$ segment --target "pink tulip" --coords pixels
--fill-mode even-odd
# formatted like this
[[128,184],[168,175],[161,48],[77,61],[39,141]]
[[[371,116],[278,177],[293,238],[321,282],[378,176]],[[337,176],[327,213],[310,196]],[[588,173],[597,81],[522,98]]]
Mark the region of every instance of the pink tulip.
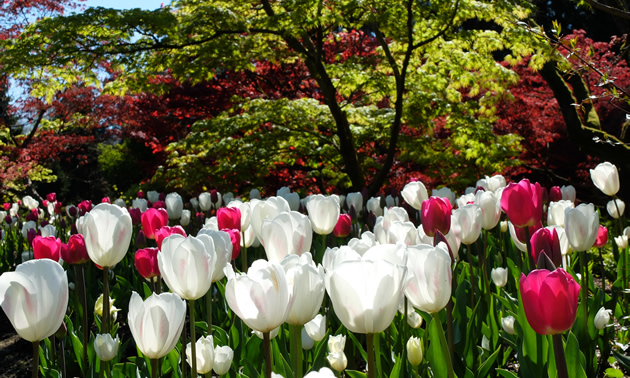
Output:
[[241,213],[239,208],[235,207],[224,207],[218,209],[216,214],[217,218],[218,227],[220,230],[225,229],[232,229],[241,230]]
[[542,335],[550,335],[563,333],[571,328],[576,318],[580,286],[562,267],[551,272],[545,269],[540,269],[530,272],[528,276],[522,275],[519,283],[524,310],[529,323],[536,332]]
[[440,197],[430,197],[430,198],[422,202],[421,211],[421,220],[423,229],[426,235],[432,237],[435,235],[436,229],[446,235],[450,231],[452,206],[448,199]]
[[239,255],[241,246],[240,241],[241,243],[240,224],[238,229],[221,229],[221,231],[223,231],[229,234],[232,246],[232,260],[235,260]]
[[528,179],[523,179],[517,184],[512,182],[504,189],[501,200],[501,208],[507,215],[509,219],[515,227],[529,227],[541,222],[542,217],[543,197],[542,187],[537,183],[532,185]]
[[146,279],[150,279],[159,275],[160,275],[157,256],[159,250],[156,248],[146,248],[144,249],[140,249],[136,251],[134,261],[135,266],[139,273]]
[[155,237],[156,243],[159,249],[161,249],[162,241],[167,237],[173,234],[178,234],[186,237],[187,235],[184,229],[180,226],[168,227],[170,226],[164,226],[155,231]]
[[538,262],[539,256],[543,251],[546,254],[556,267],[560,266],[562,262],[562,256],[559,237],[555,229],[541,228],[532,234],[530,241],[531,245],[531,251],[534,262]]
[[558,186],[552,186],[550,190],[549,197],[550,201],[555,202],[562,200],[562,192],[560,187]]
[[606,245],[608,238],[608,232],[607,228],[599,224],[599,228],[597,238],[593,246],[597,248],[600,248]]
[[89,255],[88,255],[83,235],[79,234],[74,234],[76,235],[71,235],[65,248],[62,247],[61,254],[62,259],[70,264],[79,264],[84,263],[89,261]]
[[60,257],[61,247],[61,243],[60,239],[52,236],[45,237],[39,236],[35,236],[32,242],[33,250],[35,259],[47,258],[58,262]]
[[155,239],[155,231],[163,227],[168,225],[168,212],[164,209],[157,209],[151,208],[144,212],[141,216],[142,229],[148,239]]
[[78,207],[81,215],[85,215],[88,212],[92,210],[92,202],[89,200],[84,200],[78,204]]
[[352,222],[350,215],[346,214],[340,214],[337,222],[333,230],[333,234],[337,237],[345,237],[349,235],[351,230]]

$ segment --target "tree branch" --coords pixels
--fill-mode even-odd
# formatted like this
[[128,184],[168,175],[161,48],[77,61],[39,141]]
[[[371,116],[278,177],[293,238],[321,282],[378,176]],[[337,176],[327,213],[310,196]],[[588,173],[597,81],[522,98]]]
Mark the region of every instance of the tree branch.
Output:
[[21,148],[25,148],[30,142],[33,138],[41,122],[46,111],[47,110],[43,109],[39,111],[37,118],[30,132],[27,137],[22,143],[20,147]]
[[606,5],[598,2],[594,0],[584,0],[587,4],[596,9],[603,11],[612,15],[626,19],[630,19],[630,12]]

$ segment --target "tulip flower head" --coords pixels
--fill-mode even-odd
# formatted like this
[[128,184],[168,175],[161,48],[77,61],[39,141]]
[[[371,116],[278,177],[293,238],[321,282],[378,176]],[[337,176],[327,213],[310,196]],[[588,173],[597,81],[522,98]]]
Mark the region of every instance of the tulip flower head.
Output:
[[168,226],[168,212],[164,209],[157,209],[151,208],[142,213],[141,218],[142,229],[145,235],[149,239],[155,239],[155,231],[165,226]]
[[608,240],[608,230],[605,226],[599,225],[598,235],[596,240],[593,246],[596,248],[601,248],[605,246]]
[[262,243],[269,260],[279,262],[287,255],[292,254],[300,255],[310,250],[313,234],[311,223],[308,217],[295,211],[281,213],[270,219],[264,220],[262,228]]
[[98,357],[102,361],[109,361],[116,357],[120,343],[120,339],[117,335],[115,339],[109,334],[99,334],[95,336],[94,345],[94,350]]
[[441,197],[432,197],[422,202],[421,213],[422,226],[425,234],[431,237],[435,235],[436,230],[438,230],[444,234],[446,234],[450,231],[452,206],[448,200]]
[[491,271],[491,276],[492,280],[496,286],[500,288],[504,287],[507,283],[508,275],[508,270],[504,268],[498,267],[500,268],[493,268]]
[[401,193],[405,201],[412,207],[417,210],[421,210],[423,202],[429,198],[427,190],[423,183],[419,181],[414,181],[405,185]]
[[601,330],[602,329],[606,328],[606,327],[610,321],[612,310],[601,307],[596,314],[594,320],[594,324],[596,328]]
[[69,292],[67,275],[61,265],[51,259],[39,259],[25,262],[17,266],[15,271],[3,273],[0,277],[0,306],[18,334],[27,341],[36,342],[44,339],[54,334],[59,328],[63,321],[67,309]]
[[[200,337],[196,342],[196,363],[197,373],[202,375],[211,372],[214,364],[214,346],[213,337],[211,335],[204,337]],[[191,343],[188,343],[186,347],[186,354],[187,360],[190,366],[192,366],[192,348]]]
[[134,261],[135,266],[141,276],[148,280],[150,280],[160,274],[157,257],[159,250],[156,248],[147,248],[143,249],[140,249],[135,252]]
[[513,335],[516,333],[514,329],[515,318],[512,316],[508,316],[501,319],[501,323],[503,330],[507,333],[511,335]]
[[45,237],[41,236],[35,236],[32,242],[33,251],[35,259],[40,259],[44,258],[53,260],[58,262],[60,257],[61,249],[61,243],[60,239],[53,236],[49,236]]
[[222,375],[227,373],[230,369],[234,354],[233,350],[228,346],[216,346],[214,352],[214,364],[213,368],[214,372],[218,375]]
[[350,234],[352,223],[351,217],[347,214],[340,214],[338,218],[337,222],[333,230],[333,234],[337,237],[346,237]]
[[289,286],[285,272],[280,264],[263,260],[255,260],[246,273],[236,274],[229,263],[225,268],[225,274],[228,279],[225,291],[225,296],[229,306],[245,323],[249,328],[262,332],[269,332],[285,322],[291,310],[294,299],[294,294]]
[[567,237],[571,246],[574,250],[582,252],[591,248],[594,244],[597,238],[599,230],[599,214],[595,209],[593,204],[580,204],[575,209],[565,209],[565,226]]
[[510,183],[503,191],[501,199],[501,208],[507,215],[513,225],[520,228],[532,226],[541,222],[543,206],[542,195],[542,187],[537,183],[531,184],[528,179],[524,179],[517,183]]
[[241,230],[241,213],[239,207],[224,207],[217,210],[217,220],[219,229],[232,229]]
[[241,234],[239,230],[237,229],[224,229],[220,230],[228,234],[230,238],[230,241],[232,245],[232,260],[234,260],[238,257],[240,253],[241,243]]
[[519,285],[524,309],[528,322],[536,332],[542,335],[550,335],[563,333],[572,327],[576,317],[580,286],[562,267],[551,272],[545,269],[538,269],[531,272],[526,276],[522,273]]
[[452,277],[451,262],[451,258],[448,252],[448,246],[441,241],[437,246],[433,247],[429,245],[422,244],[408,248],[408,255],[407,265],[410,271],[411,277],[405,290],[405,294],[413,306],[418,309],[430,313],[436,313],[446,306],[451,295]]
[[328,197],[318,194],[311,197],[306,205],[308,211],[308,215],[314,232],[320,235],[327,235],[333,232],[338,220],[340,212],[340,206],[336,197],[328,196]]
[[624,215],[625,207],[625,202],[619,199],[616,199],[609,201],[606,206],[607,211],[612,218],[617,219]]
[[233,247],[230,234],[224,231],[220,231],[207,229],[202,229],[197,233],[197,238],[201,240],[205,244],[208,251],[214,251],[216,258],[215,266],[213,272],[212,281],[216,282],[220,280],[224,277],[224,268],[229,261],[233,259],[232,251]]
[[183,209],[183,199],[178,193],[174,192],[168,194],[164,200],[168,214],[170,220],[171,219],[176,220],[181,218],[181,214]]
[[144,302],[136,292],[133,292],[129,303],[128,324],[137,346],[144,355],[151,359],[157,359],[166,355],[174,348],[178,341],[184,325],[186,312],[186,304],[177,294],[171,293],[153,294]]
[[89,213],[84,216],[82,230],[88,254],[93,262],[98,265],[104,267],[112,267],[122,260],[128,249],[131,241],[132,233],[132,220],[127,210],[116,205],[104,203],[101,203],[92,209]]
[[590,170],[591,178],[595,186],[601,190],[605,194],[609,196],[615,196],[619,190],[619,177],[617,167],[609,162],[605,162],[598,165],[593,169]]
[[326,334],[326,316],[324,315],[318,314],[310,321],[304,325],[304,328],[310,337],[315,341],[321,341]]
[[158,249],[162,249],[162,244],[164,239],[171,235],[176,234],[186,237],[187,235],[183,227],[179,226],[169,227],[171,226],[164,226],[154,231],[154,235]]
[[324,271],[321,265],[316,266],[309,251],[300,256],[296,255],[288,255],[282,260],[281,264],[288,278],[289,291],[295,292],[295,299],[291,310],[287,319],[287,323],[295,325],[303,325],[311,321],[317,314],[321,306],[325,291],[324,278]]
[[409,339],[406,345],[407,351],[408,360],[412,366],[419,366],[423,359],[423,351],[422,344],[421,340],[413,336],[409,338]]
[[530,241],[531,245],[531,250],[533,261],[537,262],[541,253],[544,252],[554,264],[556,266],[561,266],[562,260],[562,252],[560,244],[559,236],[555,228],[541,228],[532,234]]
[[209,254],[203,242],[195,237],[190,236],[184,237],[178,234],[173,234],[164,239],[158,258],[159,271],[170,290],[186,300],[195,300],[206,294],[211,285],[216,256],[215,254]]

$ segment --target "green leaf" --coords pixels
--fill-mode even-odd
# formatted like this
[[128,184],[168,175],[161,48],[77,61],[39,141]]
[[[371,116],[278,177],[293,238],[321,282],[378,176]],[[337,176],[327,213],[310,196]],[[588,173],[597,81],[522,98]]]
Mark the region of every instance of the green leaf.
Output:
[[345,370],[345,375],[346,375],[351,378],[367,378],[367,374],[365,374],[365,373],[353,370]]
[[441,323],[433,319],[429,325],[429,338],[430,342],[427,354],[427,358],[435,377],[447,377],[449,372],[446,360],[451,358],[449,355],[443,355],[443,348],[441,344],[441,340],[444,339],[444,332]]

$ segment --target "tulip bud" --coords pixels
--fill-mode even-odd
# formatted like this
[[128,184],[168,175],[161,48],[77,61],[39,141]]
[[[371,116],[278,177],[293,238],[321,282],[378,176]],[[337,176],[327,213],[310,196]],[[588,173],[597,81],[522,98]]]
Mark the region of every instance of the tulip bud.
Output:
[[310,337],[315,341],[321,341],[326,334],[326,316],[319,314],[309,322],[304,325],[304,328]]
[[[211,372],[213,367],[214,361],[214,346],[213,337],[211,336],[201,337],[196,341],[196,366],[198,374],[205,374]],[[191,343],[188,343],[186,347],[186,353],[187,361],[192,367],[192,348]]]
[[[95,303],[94,312],[100,316],[102,319],[103,309],[103,294],[101,294]],[[110,297],[109,301],[110,315],[112,319],[116,319],[116,313],[121,310],[117,308],[113,305],[114,301],[115,300]]]
[[514,327],[515,319],[513,316],[508,316],[506,317],[501,319],[501,324],[504,331],[509,334],[514,335],[515,333]]
[[241,213],[239,207],[225,207],[217,209],[217,220],[219,229],[232,229],[241,230]]
[[596,314],[594,320],[594,324],[597,329],[604,329],[610,321],[610,317],[612,312],[612,310],[601,307],[597,313]]
[[332,353],[327,354],[327,359],[332,368],[338,372],[344,371],[346,367],[348,362],[346,357],[343,351],[340,352]]
[[63,260],[70,264],[80,264],[89,261],[89,255],[88,255],[83,235],[80,234],[70,235],[70,237],[67,244],[67,248],[63,248],[61,251],[61,256]]
[[182,209],[182,214],[180,220],[180,224],[184,227],[188,226],[189,222],[190,224],[191,216],[191,211],[186,209],[184,209],[183,211]]
[[415,367],[420,365],[423,359],[423,350],[421,340],[413,336],[409,338],[409,339],[406,345],[408,359],[410,364]]
[[336,224],[333,230],[333,234],[337,237],[346,237],[350,234],[351,228],[352,223],[351,216],[347,214],[340,214]]
[[617,167],[609,162],[605,162],[598,165],[593,169],[590,170],[591,178],[595,186],[601,190],[605,194],[610,196],[614,196],[619,190],[619,177]]
[[609,214],[612,218],[617,219],[621,217],[619,216],[623,216],[625,209],[625,204],[622,200],[618,199],[616,199],[608,202],[606,208]]
[[181,218],[183,207],[183,199],[178,193],[175,192],[167,194],[164,200],[169,219],[175,220]]
[[617,245],[619,249],[625,249],[628,245],[628,236],[624,234],[614,238],[615,242]]
[[500,228],[501,232],[507,232],[508,230],[508,222],[506,221],[501,221],[500,224]]
[[227,373],[231,366],[232,361],[234,353],[232,349],[228,346],[217,346],[214,351],[214,364],[213,368],[214,372],[218,375],[222,375]]
[[328,339],[328,349],[329,353],[334,353],[343,352],[345,347],[346,337],[345,335],[338,335],[334,336],[330,335]]
[[599,229],[598,233],[597,238],[593,246],[596,248],[601,248],[606,245],[606,244],[608,240],[608,232],[607,228],[601,225],[599,225]]
[[451,225],[451,220],[452,206],[448,200],[441,197],[431,197],[422,203],[421,210],[421,216],[422,226],[425,234],[431,237],[435,235],[436,230],[438,230],[444,234],[446,234],[450,231]]
[[504,268],[498,267],[500,268],[493,268],[491,271],[491,277],[495,285],[500,288],[504,287],[507,283],[508,274],[508,270]]
[[560,187],[558,186],[552,186],[549,192],[549,198],[551,202],[557,202],[561,200],[562,200],[562,192]]
[[94,350],[101,361],[109,361],[116,357],[118,350],[120,342],[118,334],[114,340],[110,334],[99,334],[95,336],[94,345]]
[[137,249],[141,249],[146,247],[147,246],[147,242],[145,234],[143,230],[141,228],[136,235],[135,245]]
[[302,349],[307,350],[311,350],[314,345],[315,341],[311,338],[306,330],[307,329],[303,327],[301,331],[301,337]]

